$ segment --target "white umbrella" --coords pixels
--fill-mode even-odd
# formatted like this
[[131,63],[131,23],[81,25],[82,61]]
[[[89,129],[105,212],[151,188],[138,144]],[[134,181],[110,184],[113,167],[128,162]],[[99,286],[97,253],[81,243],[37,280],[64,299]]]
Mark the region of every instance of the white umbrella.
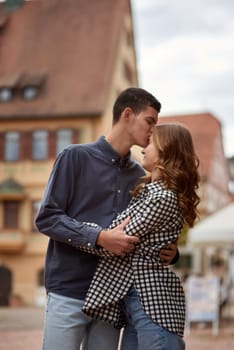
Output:
[[188,235],[188,242],[192,244],[201,245],[207,244],[212,245],[225,245],[225,246],[234,244],[234,203],[232,203],[227,206],[214,214],[204,219],[200,222],[193,228],[189,230]]

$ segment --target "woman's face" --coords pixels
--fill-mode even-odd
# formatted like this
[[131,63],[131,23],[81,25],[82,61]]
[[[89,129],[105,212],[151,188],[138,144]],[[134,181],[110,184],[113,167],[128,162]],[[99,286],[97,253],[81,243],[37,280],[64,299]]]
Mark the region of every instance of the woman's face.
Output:
[[152,137],[150,137],[150,141],[147,147],[143,149],[142,153],[144,157],[143,158],[143,162],[142,164],[145,170],[152,172],[154,168],[154,165],[158,158],[158,152],[153,142]]

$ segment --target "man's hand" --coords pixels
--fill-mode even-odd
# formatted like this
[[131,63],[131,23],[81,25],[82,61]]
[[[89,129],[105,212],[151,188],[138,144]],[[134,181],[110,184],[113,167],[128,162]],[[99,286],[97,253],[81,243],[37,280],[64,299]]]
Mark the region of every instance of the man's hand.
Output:
[[159,254],[160,258],[161,261],[164,266],[170,265],[176,256],[177,254],[177,241],[172,243],[171,243],[161,249]]
[[133,250],[134,250],[136,244],[140,242],[138,237],[126,235],[124,231],[125,226],[129,223],[130,219],[131,218],[127,218],[120,224],[114,228],[110,230],[105,230],[101,231],[98,237],[96,244],[104,248],[110,252],[120,256],[124,256],[125,255]]

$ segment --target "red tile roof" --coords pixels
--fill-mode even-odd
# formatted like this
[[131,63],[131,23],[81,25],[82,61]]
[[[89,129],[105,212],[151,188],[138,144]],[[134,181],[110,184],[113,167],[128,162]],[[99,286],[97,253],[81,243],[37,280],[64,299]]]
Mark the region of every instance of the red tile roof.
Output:
[[[24,73],[31,75],[46,75],[44,91],[39,99],[29,102],[19,98],[13,102],[1,103],[0,118],[14,116],[32,116],[65,115],[96,115],[103,111],[109,91],[122,27],[125,13],[131,11],[129,0],[105,0],[99,1],[77,0],[42,0],[38,1],[28,1],[19,9],[11,13],[7,24],[0,34],[0,81],[11,81],[13,77],[19,78]],[[0,3],[0,18],[3,24],[3,8]]]
[[221,146],[220,150],[224,159],[224,153],[222,141],[221,124],[219,120],[210,113],[202,113],[198,114],[164,116],[159,117],[159,123],[165,123],[176,122],[184,124],[190,131],[192,135],[195,149],[200,161],[200,175],[205,178],[207,178],[210,169],[211,161],[217,156],[216,151],[216,144],[217,140],[220,142]]

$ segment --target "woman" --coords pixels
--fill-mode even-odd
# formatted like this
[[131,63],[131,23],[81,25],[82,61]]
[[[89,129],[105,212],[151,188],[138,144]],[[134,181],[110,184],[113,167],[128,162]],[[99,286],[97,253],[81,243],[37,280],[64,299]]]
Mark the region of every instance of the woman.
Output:
[[181,350],[185,348],[183,337],[185,314],[185,299],[183,290],[180,280],[172,270],[160,262],[159,253],[161,248],[177,239],[184,225],[192,227],[197,217],[197,206],[199,202],[199,198],[196,192],[199,183],[198,164],[190,132],[182,125],[174,124],[161,124],[155,127],[149,145],[143,151],[143,167],[150,173],[144,177],[132,193],[133,197],[127,209],[120,214],[111,224],[111,229],[130,216],[130,221],[125,230],[128,235],[139,236],[140,242],[133,252],[123,257],[114,256],[103,249],[96,250],[97,254],[102,255],[101,259],[87,295],[83,311],[91,317],[98,318],[110,323],[119,328],[125,325],[122,342],[121,350]]

